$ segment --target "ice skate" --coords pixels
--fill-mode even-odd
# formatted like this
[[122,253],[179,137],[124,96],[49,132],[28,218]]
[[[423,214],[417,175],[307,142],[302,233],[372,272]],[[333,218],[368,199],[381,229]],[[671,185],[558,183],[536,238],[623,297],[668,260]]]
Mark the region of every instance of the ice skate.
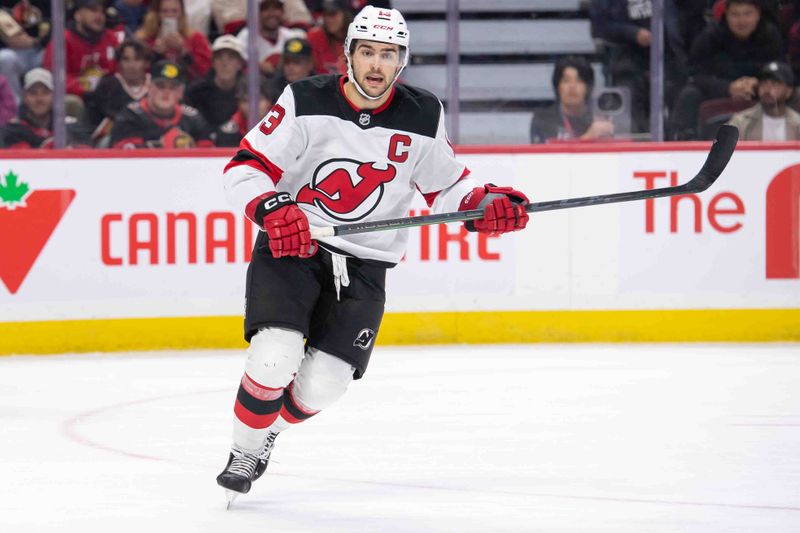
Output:
[[232,447],[228,462],[224,470],[216,478],[218,485],[226,489],[226,494],[228,501],[228,510],[239,494],[244,494],[248,493],[252,485],[266,470],[277,434],[270,432],[266,438],[262,449],[257,453],[241,449],[235,446]]

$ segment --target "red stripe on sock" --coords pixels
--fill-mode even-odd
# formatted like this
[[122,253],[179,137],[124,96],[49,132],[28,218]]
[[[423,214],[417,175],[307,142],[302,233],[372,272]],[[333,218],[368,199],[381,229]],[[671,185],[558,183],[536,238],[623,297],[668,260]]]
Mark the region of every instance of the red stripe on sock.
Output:
[[249,427],[255,429],[265,429],[274,423],[277,418],[279,413],[277,412],[264,415],[257,415],[247,409],[237,400],[234,407],[234,411],[236,418]]
[[[292,424],[297,424],[318,413],[320,411],[311,410],[301,404],[294,395],[293,390],[294,381],[285,389],[284,403],[280,411],[280,415],[283,419]],[[294,408],[301,413],[306,416],[302,418],[297,418],[287,407],[287,403],[291,403]]]

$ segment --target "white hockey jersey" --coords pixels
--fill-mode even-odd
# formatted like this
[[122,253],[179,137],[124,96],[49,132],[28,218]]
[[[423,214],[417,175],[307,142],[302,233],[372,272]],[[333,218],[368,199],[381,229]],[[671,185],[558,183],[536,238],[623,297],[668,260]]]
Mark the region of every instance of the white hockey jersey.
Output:
[[[312,226],[325,227],[354,222],[405,217],[418,189],[435,212],[456,211],[463,197],[480,184],[469,176],[466,167],[455,159],[453,150],[446,137],[442,104],[432,93],[409,86],[396,84],[388,101],[376,110],[358,110],[344,95],[345,76],[323,75],[296,82],[287,87],[265,118],[244,137],[236,155],[224,170],[225,187],[229,201],[243,212],[253,211],[256,199],[271,191],[288,192],[307,216]],[[401,229],[326,238],[319,243],[328,250],[382,263],[397,264],[405,253],[409,230]]]

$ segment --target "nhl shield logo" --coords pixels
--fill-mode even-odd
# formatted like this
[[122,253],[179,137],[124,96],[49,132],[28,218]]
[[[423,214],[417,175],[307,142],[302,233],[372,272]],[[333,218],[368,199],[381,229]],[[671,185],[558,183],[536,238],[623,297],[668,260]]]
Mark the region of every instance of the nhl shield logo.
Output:
[[375,337],[375,333],[372,329],[364,328],[357,335],[353,345],[365,351],[369,349]]
[[360,125],[365,126],[369,125],[371,120],[371,116],[367,113],[362,113],[359,118],[359,123]]

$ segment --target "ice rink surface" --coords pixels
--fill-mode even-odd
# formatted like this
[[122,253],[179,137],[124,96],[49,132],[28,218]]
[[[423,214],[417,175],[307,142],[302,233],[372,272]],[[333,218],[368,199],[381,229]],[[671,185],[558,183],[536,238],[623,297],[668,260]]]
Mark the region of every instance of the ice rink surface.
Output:
[[800,345],[530,345],[513,346],[376,349],[366,378],[353,384],[343,399],[323,413],[279,436],[268,473],[226,512],[224,493],[213,480],[227,460],[233,401],[245,359],[239,351],[0,357],[0,532],[66,531],[71,532],[506,532],[800,532]]

